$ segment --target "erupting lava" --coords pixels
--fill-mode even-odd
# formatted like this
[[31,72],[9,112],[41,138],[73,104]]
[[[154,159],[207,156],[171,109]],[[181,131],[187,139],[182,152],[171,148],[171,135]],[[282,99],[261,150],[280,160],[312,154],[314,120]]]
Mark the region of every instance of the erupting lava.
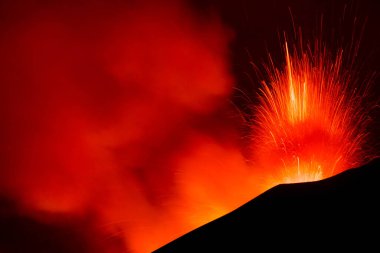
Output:
[[350,55],[345,55],[342,48],[334,54],[328,51],[325,46],[316,42],[314,48],[308,47],[305,51],[301,46],[299,51],[295,46],[292,54],[290,51],[287,42],[285,42],[286,67],[281,70],[275,68],[271,59],[272,66],[265,68],[269,75],[269,83],[264,82],[259,97],[259,105],[255,108],[256,118],[256,123],[253,127],[253,144],[252,148],[254,165],[260,172],[260,176],[266,189],[280,183],[290,183],[320,180],[338,173],[346,169],[359,165],[363,160],[363,144],[366,136],[365,128],[367,122],[365,111],[361,108],[361,103],[365,90],[360,88],[355,78],[353,68],[350,64],[345,65],[346,60],[350,61]]
[[[363,162],[362,147],[365,139],[366,115],[361,103],[364,90],[353,88],[360,87],[352,67],[352,57],[342,50],[329,52],[324,45],[316,43],[314,48],[296,50],[285,44],[286,68],[268,67],[269,79],[262,87],[259,104],[254,112],[256,123],[252,128],[251,155],[252,167],[248,163],[240,139],[240,120],[229,103],[234,81],[230,59],[230,43],[238,34],[211,11],[198,11],[196,1],[167,0],[115,1],[89,0],[85,1],[65,0],[0,0],[0,9],[0,225],[2,216],[2,198],[14,202],[16,211],[40,223],[55,226],[71,221],[87,241],[90,253],[141,253],[150,252],[184,234],[231,211],[275,185],[286,182],[312,181],[333,175]],[[63,238],[64,243],[70,244],[70,239]]]

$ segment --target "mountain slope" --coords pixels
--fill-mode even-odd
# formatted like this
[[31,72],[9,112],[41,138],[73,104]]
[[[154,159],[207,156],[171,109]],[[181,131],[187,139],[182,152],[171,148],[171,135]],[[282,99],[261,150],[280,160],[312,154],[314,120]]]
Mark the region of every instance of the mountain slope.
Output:
[[306,183],[279,185],[271,189],[232,212],[197,229],[185,235],[155,251],[155,253],[182,252],[259,252],[276,249],[308,252],[313,249],[330,249],[335,248],[341,250],[360,247],[361,249],[371,247],[372,250],[380,248],[376,240],[379,236],[380,209],[379,205],[380,195],[380,159],[377,159],[359,168],[351,169],[333,177],[321,181]]

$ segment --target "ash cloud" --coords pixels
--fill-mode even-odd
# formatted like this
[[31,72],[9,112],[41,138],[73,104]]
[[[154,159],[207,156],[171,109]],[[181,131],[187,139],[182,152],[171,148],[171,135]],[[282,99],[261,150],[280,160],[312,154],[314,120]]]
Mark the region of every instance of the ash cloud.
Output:
[[[197,192],[191,193],[192,183],[207,189],[214,182],[204,174],[183,183],[183,174],[196,175],[210,164],[228,159],[243,164],[240,154],[223,156],[231,149],[238,153],[231,124],[221,124],[230,117],[225,112],[233,83],[228,64],[228,44],[232,37],[230,32],[214,14],[206,20],[199,16],[184,3],[176,1],[111,1],[1,1],[0,48],[0,98],[1,104],[0,193],[16,203],[19,211],[44,223],[51,224],[61,220],[60,216],[91,217],[93,224],[88,226],[87,234],[97,229],[102,233],[123,239],[123,246],[100,252],[120,252],[124,246],[127,252],[145,252],[159,247],[197,225],[202,221],[189,224],[183,214],[189,211]],[[221,156],[207,159],[196,153],[199,148]],[[209,170],[215,174],[221,167],[215,166]],[[213,203],[212,194],[207,201]],[[237,202],[234,195],[233,206]]]

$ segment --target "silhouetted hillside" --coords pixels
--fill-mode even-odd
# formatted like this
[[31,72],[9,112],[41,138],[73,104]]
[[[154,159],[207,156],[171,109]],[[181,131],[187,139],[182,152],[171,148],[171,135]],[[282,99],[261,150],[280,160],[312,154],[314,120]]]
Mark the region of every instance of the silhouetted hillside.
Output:
[[380,182],[380,158],[362,167],[351,169],[333,177],[321,181],[306,183],[279,185],[271,189],[232,212],[197,229],[185,235],[155,251],[155,253],[184,252],[261,252],[276,249],[307,252],[320,249],[328,252],[331,248],[342,250],[353,250],[358,247],[362,250],[370,247],[372,251],[379,248]]
[[[361,253],[364,249],[379,250],[378,242],[380,222],[379,216],[380,212],[379,202],[380,190],[380,158],[362,167],[349,170],[338,175],[318,182],[280,185],[271,189],[232,212],[191,232],[155,251],[155,253],[178,252],[264,252],[271,251],[275,249],[308,252],[318,249],[329,252],[332,248],[339,250],[352,250],[358,247]],[[67,217],[55,218],[60,222],[50,225],[39,222],[18,212],[13,203],[4,198],[0,198],[0,253],[22,253],[26,252],[37,253],[80,253],[109,252],[105,249],[114,244],[115,252],[125,252],[117,241],[107,241],[105,246],[101,238],[93,228],[90,221]]]

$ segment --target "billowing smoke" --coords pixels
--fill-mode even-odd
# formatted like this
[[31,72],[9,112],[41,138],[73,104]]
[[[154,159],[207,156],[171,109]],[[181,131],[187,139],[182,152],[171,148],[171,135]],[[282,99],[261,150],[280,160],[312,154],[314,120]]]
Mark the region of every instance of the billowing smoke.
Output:
[[[366,152],[363,145],[367,139],[367,110],[361,108],[367,88],[361,94],[359,78],[342,60],[348,50],[328,48],[322,42],[315,52],[307,44],[294,52],[286,46],[284,64],[277,66],[271,60],[266,79],[248,117],[241,110],[242,120],[231,102],[235,82],[232,76],[229,51],[234,35],[213,10],[200,12],[188,2],[176,0],[94,0],[88,1],[66,0],[1,0],[0,8],[0,232],[5,231],[6,237],[0,236],[0,253],[33,252],[30,245],[40,245],[44,252],[71,253],[135,253],[150,252],[191,230],[231,211],[276,184],[322,179],[362,163]],[[16,239],[20,230],[20,237],[34,243],[21,243]]]
[[[228,45],[232,34],[213,13],[207,16],[207,20],[183,3],[172,1],[42,1],[2,1],[0,11],[1,20],[0,33],[0,99],[1,103],[0,186],[1,195],[17,203],[19,211],[42,222],[49,223],[60,221],[61,217],[92,217],[88,230],[100,231],[101,236],[93,238],[94,243],[109,244],[103,252],[145,252],[153,250],[186,232],[229,211],[251,197],[244,189],[247,168],[237,146],[233,123],[229,123],[228,102],[233,83],[228,64]],[[118,238],[118,243],[106,238]],[[241,191],[232,191],[239,186]]]

